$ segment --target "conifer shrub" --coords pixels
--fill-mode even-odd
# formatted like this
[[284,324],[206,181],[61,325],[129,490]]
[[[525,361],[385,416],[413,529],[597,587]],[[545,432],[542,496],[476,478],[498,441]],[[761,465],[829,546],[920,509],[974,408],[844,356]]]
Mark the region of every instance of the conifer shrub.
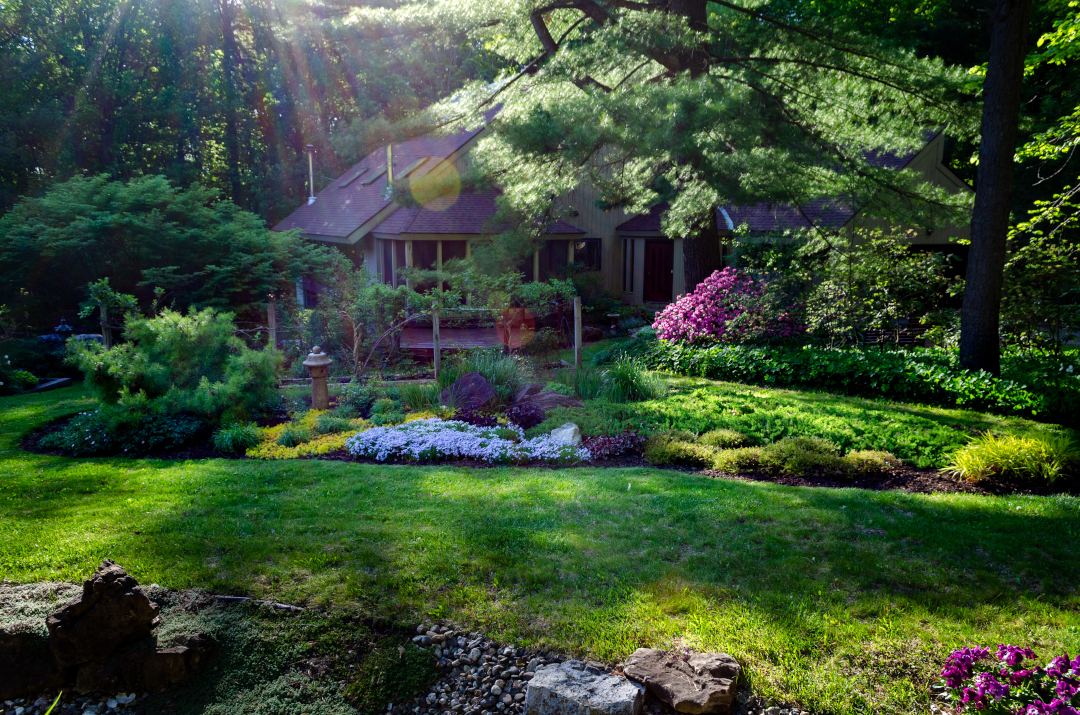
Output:
[[887,451],[873,450],[853,450],[844,456],[846,471],[854,475],[872,475],[881,474],[892,468],[900,465],[901,461]]
[[767,471],[789,474],[804,474],[820,471],[832,474],[843,474],[846,470],[846,465],[837,446],[829,441],[812,436],[788,437],[763,447],[760,456],[760,466]]
[[645,443],[643,450],[643,457],[650,463],[656,465],[681,465],[699,467],[711,467],[715,456],[715,450],[707,446],[697,444],[692,433],[676,430],[672,430],[659,433],[649,438]]
[[747,436],[734,430],[726,429],[715,429],[702,434],[697,441],[701,444],[721,449],[731,449],[745,446],[749,440]]
[[717,470],[730,473],[735,473],[755,471],[760,468],[762,449],[758,447],[741,447],[743,448],[722,449],[715,451],[712,467]]

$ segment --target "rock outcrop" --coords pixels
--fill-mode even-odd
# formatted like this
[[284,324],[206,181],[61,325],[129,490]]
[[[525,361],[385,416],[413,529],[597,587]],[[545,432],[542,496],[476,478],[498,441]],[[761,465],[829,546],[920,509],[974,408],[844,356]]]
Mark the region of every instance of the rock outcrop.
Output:
[[663,651],[641,648],[630,655],[623,667],[623,672],[630,678],[642,684],[656,697],[672,706],[676,711],[696,715],[707,713],[725,713],[730,710],[741,673],[741,666],[735,658],[723,653],[668,653]]
[[616,674],[605,674],[587,671],[583,662],[570,660],[558,665],[554,664],[537,668],[534,677],[529,681],[525,699],[525,715],[640,715],[644,699],[644,691],[642,687]]

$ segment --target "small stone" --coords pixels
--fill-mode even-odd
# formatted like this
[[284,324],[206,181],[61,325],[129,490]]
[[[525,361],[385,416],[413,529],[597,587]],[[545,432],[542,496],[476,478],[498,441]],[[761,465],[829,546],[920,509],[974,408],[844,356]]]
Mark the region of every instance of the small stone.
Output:
[[780,715],[780,708],[775,706],[771,706],[765,711],[765,715]]
[[640,715],[644,697],[644,688],[616,675],[596,675],[584,672],[583,663],[572,661],[558,667],[550,666],[537,671],[527,690],[525,702],[525,712],[529,715]]
[[113,699],[109,699],[106,703],[107,708],[110,709],[114,709],[118,706],[118,702],[114,697]]
[[490,691],[492,696],[500,696],[502,693],[502,688],[497,685],[493,685]]

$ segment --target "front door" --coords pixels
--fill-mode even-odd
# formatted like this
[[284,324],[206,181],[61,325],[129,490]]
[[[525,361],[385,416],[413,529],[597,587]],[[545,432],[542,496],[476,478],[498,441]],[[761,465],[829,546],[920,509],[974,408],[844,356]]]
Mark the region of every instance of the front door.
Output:
[[666,303],[672,301],[674,243],[670,240],[645,241],[644,280],[644,301]]

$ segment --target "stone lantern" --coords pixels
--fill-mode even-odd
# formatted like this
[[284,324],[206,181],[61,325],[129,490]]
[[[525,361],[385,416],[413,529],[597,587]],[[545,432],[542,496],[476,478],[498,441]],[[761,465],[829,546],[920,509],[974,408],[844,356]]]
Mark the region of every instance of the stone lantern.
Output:
[[332,361],[327,355],[323,353],[320,346],[314,346],[303,365],[308,368],[312,379],[312,409],[323,410],[329,409],[329,401],[327,383],[329,368]]

